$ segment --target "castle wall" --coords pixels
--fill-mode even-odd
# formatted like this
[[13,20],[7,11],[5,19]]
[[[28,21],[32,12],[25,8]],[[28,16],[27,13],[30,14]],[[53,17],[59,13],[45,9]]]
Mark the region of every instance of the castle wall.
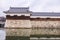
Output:
[[18,20],[13,19],[9,20],[8,18],[6,21],[6,26],[5,24],[6,30],[7,37],[8,36],[30,36],[31,29],[31,25],[30,20],[26,20],[22,19],[24,20],[20,19],[16,19]]
[[[7,18],[5,27],[7,27],[6,30],[7,36],[24,36],[37,35],[60,35],[60,20],[56,19],[8,19]],[[8,24],[8,25],[7,26],[7,24]]]
[[32,25],[31,27],[31,22],[29,18],[30,17],[7,17],[6,23],[5,24],[6,32],[7,36],[30,36],[31,29]]
[[[31,28],[31,23],[29,17],[21,16],[22,17],[18,16],[7,16],[7,19],[5,25],[6,23],[5,27],[10,27],[10,28],[12,27],[17,28],[15,27],[20,28]],[[8,25],[7,26],[7,24],[8,24]]]
[[52,19],[47,20],[49,19],[32,19],[31,21],[32,27],[36,27],[45,28],[60,28],[60,19],[54,19],[56,20]]
[[32,28],[31,35],[60,35],[60,20],[56,19],[51,20],[53,19],[42,19],[44,20],[40,19],[33,19],[31,20]]
[[5,27],[13,27],[24,28],[30,28],[31,27],[30,20],[6,20],[6,24]]

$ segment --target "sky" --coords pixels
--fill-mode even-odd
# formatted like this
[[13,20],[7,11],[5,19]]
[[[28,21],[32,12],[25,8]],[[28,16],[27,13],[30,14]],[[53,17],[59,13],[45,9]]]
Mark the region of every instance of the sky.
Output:
[[0,0],[0,16],[4,16],[6,15],[2,12],[7,10],[11,7],[29,7],[31,9],[28,9],[34,12],[60,12],[60,0]]

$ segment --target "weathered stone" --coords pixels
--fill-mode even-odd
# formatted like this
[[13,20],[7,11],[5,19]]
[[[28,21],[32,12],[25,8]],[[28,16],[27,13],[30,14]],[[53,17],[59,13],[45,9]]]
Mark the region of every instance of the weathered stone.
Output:
[[[40,20],[39,21],[36,21],[34,20],[32,21],[32,20],[13,20],[13,19],[12,20],[8,20],[7,18],[5,27],[8,27],[8,28],[13,28],[13,29],[6,29],[7,36],[30,36],[30,35],[36,35],[37,34],[38,35],[38,34],[43,34],[44,35],[44,34],[48,34],[48,35],[60,35],[60,21],[40,21]],[[23,28],[21,29],[21,28]],[[8,25],[7,24],[8,24]],[[35,28],[36,27],[36,28]],[[15,28],[15,29],[14,28]],[[18,28],[18,29],[17,29]],[[26,29],[27,28],[27,29]]]
[[7,35],[5,36],[30,36],[31,29],[6,29],[6,33]]
[[31,21],[32,27],[42,27],[53,28],[60,28],[60,21],[33,21],[35,20]]
[[[31,28],[31,25],[30,20],[6,20],[5,28],[6,27],[10,27],[8,28],[13,27],[16,28],[14,27],[26,28]],[[7,26],[7,24],[8,24],[8,25]]]

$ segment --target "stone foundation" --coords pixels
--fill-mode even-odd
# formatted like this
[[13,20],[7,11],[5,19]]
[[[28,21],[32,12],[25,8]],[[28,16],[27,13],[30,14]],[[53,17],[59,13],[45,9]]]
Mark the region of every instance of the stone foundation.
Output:
[[33,21],[35,20],[31,21],[32,27],[36,27],[45,28],[60,28],[60,21]]
[[21,20],[22,19],[18,20],[8,20],[10,19],[6,20],[5,27],[12,28],[12,27],[15,28],[31,28],[31,25],[30,20],[23,20],[25,19]]
[[37,35],[60,35],[60,21],[56,20],[52,21],[54,20],[35,20],[27,19],[29,20],[25,19],[7,19],[6,22],[5,29],[6,27],[6,32],[7,36],[24,36]]

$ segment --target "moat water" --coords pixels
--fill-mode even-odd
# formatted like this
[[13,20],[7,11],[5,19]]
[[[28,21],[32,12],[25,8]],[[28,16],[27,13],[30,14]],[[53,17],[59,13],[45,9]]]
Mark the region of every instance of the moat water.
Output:
[[30,38],[30,40],[60,40],[60,38]]
[[[6,31],[4,29],[0,29],[0,40],[6,40]],[[32,37],[34,38],[30,38],[30,40],[60,40],[60,38],[40,38]]]
[[6,36],[6,33],[4,29],[0,29],[0,40],[5,40]]

